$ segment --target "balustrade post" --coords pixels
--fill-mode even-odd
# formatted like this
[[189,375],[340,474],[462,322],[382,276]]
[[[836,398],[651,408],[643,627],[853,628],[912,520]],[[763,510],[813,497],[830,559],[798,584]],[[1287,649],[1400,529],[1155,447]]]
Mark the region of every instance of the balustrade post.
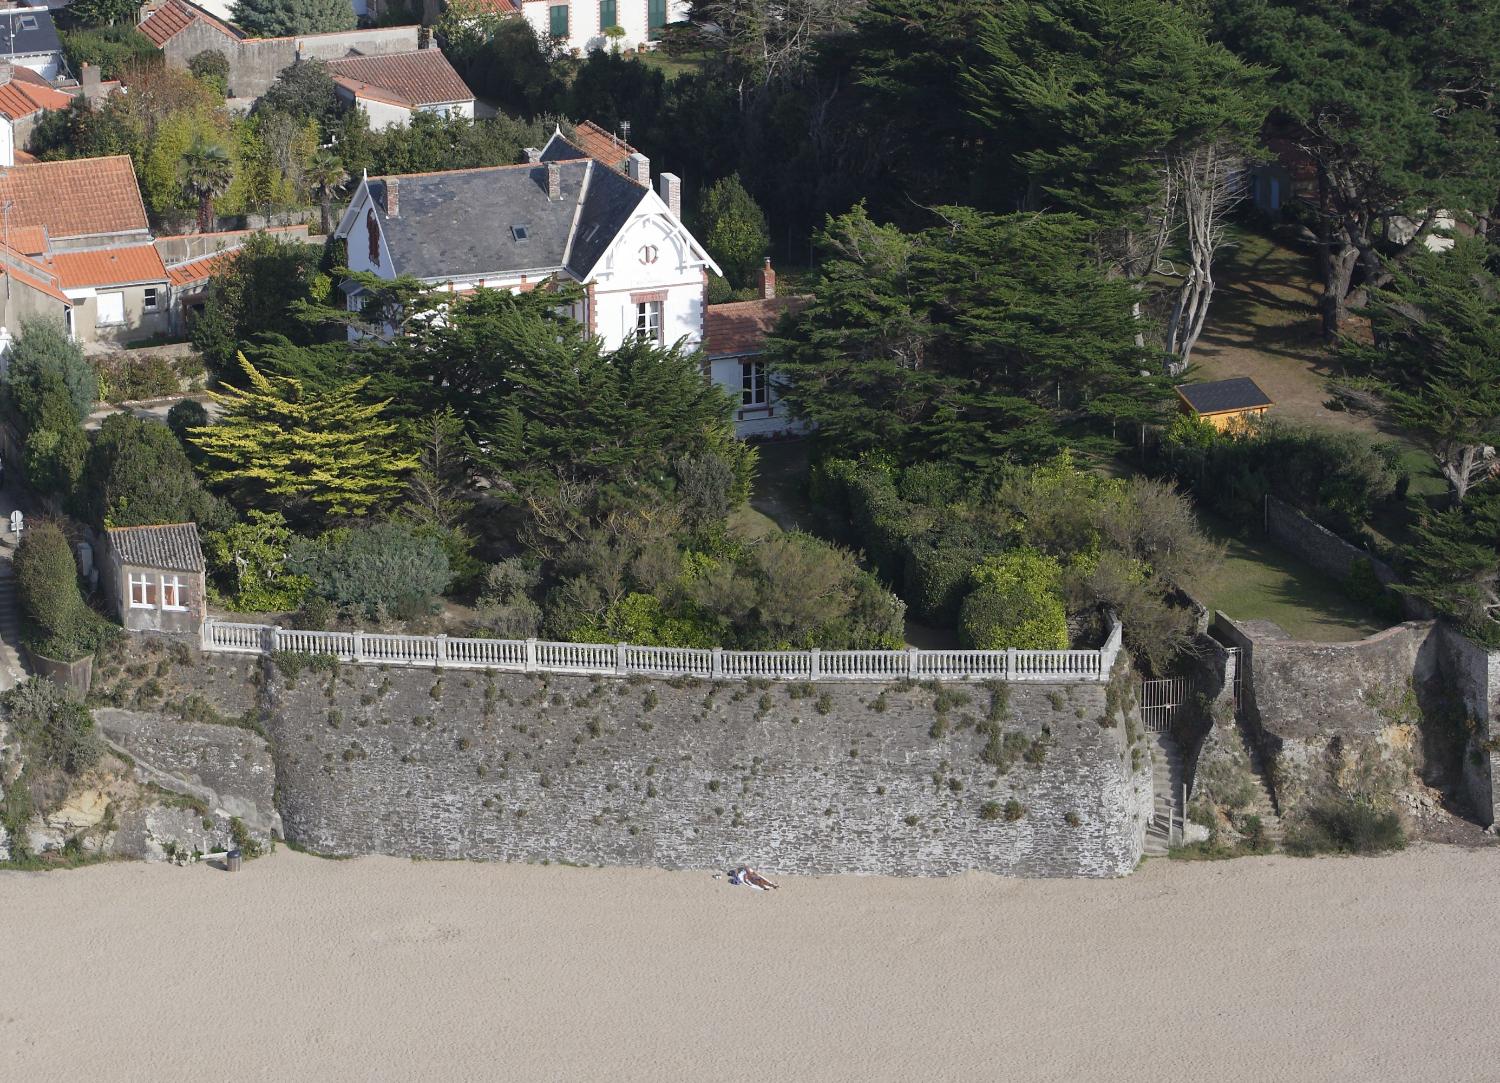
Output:
[[1016,648],[1007,648],[1005,663],[1006,680],[1013,681],[1017,680],[1017,652]]
[[821,666],[820,662],[821,648],[812,648],[809,652],[809,680],[816,681],[819,679]]
[[446,666],[448,659],[447,643],[448,637],[446,633],[442,633],[435,636],[435,665],[440,668]]
[[279,648],[279,638],[282,630],[280,626],[271,626],[269,630],[268,640],[268,644],[266,648],[266,653],[275,653]]
[[627,671],[627,644],[624,642],[617,642],[616,647],[615,667],[617,675],[624,675]]
[[212,645],[211,620],[204,620],[200,625],[200,650],[206,651],[210,649]]
[[711,657],[711,676],[716,679],[722,678],[724,673],[722,656],[723,652],[721,647],[713,647]]
[[362,663],[366,660],[365,643],[365,633],[362,631],[355,631],[352,637],[352,660],[357,663]]
[[909,678],[915,679],[919,674],[919,659],[920,653],[919,648],[911,647],[907,649],[907,674]]
[[537,640],[534,638],[528,638],[525,642],[524,672],[535,672],[537,667]]

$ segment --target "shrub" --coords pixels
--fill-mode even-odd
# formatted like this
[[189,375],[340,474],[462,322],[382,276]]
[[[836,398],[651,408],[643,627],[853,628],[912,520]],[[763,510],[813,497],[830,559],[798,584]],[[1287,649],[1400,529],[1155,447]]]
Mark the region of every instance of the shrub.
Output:
[[282,515],[251,510],[246,520],[221,531],[207,533],[204,538],[205,557],[224,602],[229,608],[244,612],[279,612],[297,608],[310,586],[310,579],[293,573],[287,566],[289,552],[294,536]]
[[123,350],[93,356],[89,361],[96,375],[99,396],[102,401],[116,403],[161,397],[176,394],[180,388],[179,378],[171,362],[160,354],[153,353],[138,355]]
[[1355,797],[1332,797],[1310,804],[1286,835],[1285,848],[1289,853],[1299,856],[1310,856],[1322,853],[1361,854],[1378,854],[1404,848],[1406,840],[1400,820],[1395,812],[1378,810],[1367,800]]
[[27,528],[16,551],[13,564],[22,617],[23,638],[29,648],[42,655],[64,661],[73,661],[93,653],[118,637],[120,631],[87,606],[80,592],[71,548],[66,537],[56,523],[38,522]]
[[75,776],[96,762],[101,752],[101,745],[90,712],[80,701],[47,679],[37,678],[10,690],[1,697],[11,726],[27,752],[27,759],[34,758]]
[[1002,818],[1002,807],[997,801],[989,800],[982,803],[979,810],[979,819],[986,821],[996,821]]
[[163,426],[120,412],[105,419],[91,445],[82,478],[80,508],[96,526],[127,526],[193,522],[210,531],[230,520],[228,508],[203,488],[180,442]]
[[1068,649],[1067,615],[1059,593],[1060,568],[1056,560],[1030,549],[1018,549],[987,560],[972,572],[973,589],[960,607],[959,634],[964,646],[974,649]]
[[1012,798],[1005,803],[1004,810],[1004,819],[1008,822],[1014,822],[1020,820],[1025,815],[1026,809],[1018,800]]
[[189,61],[188,68],[193,76],[213,87],[219,97],[226,97],[228,93],[228,79],[230,72],[230,64],[225,54],[218,50],[206,49],[194,55]]
[[182,442],[186,443],[186,434],[188,430],[205,426],[210,422],[206,408],[199,402],[193,399],[184,399],[170,407],[166,417],[166,423],[171,432]]
[[35,319],[22,322],[20,335],[11,347],[5,379],[12,403],[29,429],[35,428],[42,401],[49,389],[60,388],[66,391],[76,423],[82,423],[93,409],[97,398],[98,380],[93,369],[85,359],[79,344],[69,339],[61,323],[46,319]]
[[314,592],[336,604],[356,608],[373,617],[427,605],[447,588],[450,581],[449,563],[441,545],[429,536],[422,536],[401,523],[382,523],[331,532],[316,541],[295,540],[287,560],[287,567],[292,573],[306,576]]

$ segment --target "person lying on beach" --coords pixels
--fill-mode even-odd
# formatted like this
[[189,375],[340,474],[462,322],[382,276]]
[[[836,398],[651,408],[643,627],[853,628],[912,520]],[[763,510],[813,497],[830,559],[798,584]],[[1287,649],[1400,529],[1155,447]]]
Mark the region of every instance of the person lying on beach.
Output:
[[733,870],[730,880],[731,884],[747,884],[759,890],[769,890],[776,889],[780,886],[769,880],[754,870],[743,866]]

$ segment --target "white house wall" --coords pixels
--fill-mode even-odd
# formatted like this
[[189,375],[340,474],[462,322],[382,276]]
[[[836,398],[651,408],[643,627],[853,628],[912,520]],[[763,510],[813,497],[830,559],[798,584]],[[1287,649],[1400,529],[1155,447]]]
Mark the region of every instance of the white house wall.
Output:
[[[685,231],[666,214],[648,211],[628,222],[594,271],[594,332],[604,340],[607,348],[616,348],[635,332],[637,299],[639,294],[661,294],[663,339],[667,346],[683,340],[690,349],[701,343],[704,318],[705,268],[701,257],[688,241]],[[642,205],[651,208],[652,199]]]
[[763,407],[745,407],[741,405],[743,386],[742,364],[754,358],[746,357],[714,358],[710,363],[710,377],[712,382],[727,392],[735,404],[734,422],[736,436],[741,439],[754,438],[767,438],[805,434],[810,430],[806,424],[792,417],[789,407],[783,402],[776,400],[774,394],[768,410]]
[[[550,32],[550,8],[562,4],[569,7],[569,33],[564,48],[584,53],[594,49],[609,49],[613,44],[601,33],[599,0],[523,0],[522,12],[540,39],[545,39]],[[648,41],[648,0],[616,0],[616,21],[625,34],[617,43],[622,49],[631,50]],[[684,21],[688,15],[688,0],[667,0],[667,22]]]
[[0,165],[7,168],[15,165],[15,135],[13,122],[7,118],[0,117]]
[[410,122],[411,110],[405,107],[377,100],[362,97],[357,99],[359,106],[366,116],[370,131],[381,131],[390,127],[406,127]]

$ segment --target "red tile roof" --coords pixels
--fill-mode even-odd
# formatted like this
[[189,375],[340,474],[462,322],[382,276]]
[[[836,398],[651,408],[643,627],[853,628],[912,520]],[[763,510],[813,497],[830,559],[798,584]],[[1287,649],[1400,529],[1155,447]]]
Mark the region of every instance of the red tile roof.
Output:
[[47,251],[47,234],[45,229],[39,226],[11,227],[4,232],[3,241],[11,247],[30,256],[39,256]]
[[180,287],[207,280],[227,267],[239,253],[239,247],[196,258],[165,269],[170,283],[173,287]]
[[61,290],[57,275],[43,264],[11,246],[0,243],[0,275],[8,274],[25,284],[67,305],[73,304]]
[[13,232],[23,227],[42,227],[52,239],[146,231],[149,226],[130,156],[117,156],[24,164],[0,172],[0,204],[11,203],[5,225]]
[[367,87],[377,93],[368,96],[379,97],[381,92],[396,99],[396,103],[420,106],[473,100],[474,95],[439,49],[431,48],[404,53],[370,56],[358,56],[329,61],[327,67],[333,77],[358,95]]
[[520,0],[469,0],[468,6],[473,8],[476,13],[507,15],[520,11]]
[[801,310],[811,301],[809,297],[779,297],[706,306],[703,348],[710,357],[727,357],[757,354],[764,349],[765,340],[784,312]]
[[232,28],[201,9],[183,0],[167,0],[139,23],[138,29],[159,47],[196,21],[202,21],[232,38],[241,37]]
[[71,96],[47,86],[13,78],[0,86],[0,114],[12,120],[23,118],[43,110],[57,111],[67,108],[73,100]]
[[626,162],[631,155],[637,152],[635,148],[591,121],[585,119],[575,127],[572,143],[591,157],[620,172],[624,172]]
[[168,275],[153,243],[118,248],[57,252],[48,259],[47,264],[57,275],[64,290],[168,281]]

